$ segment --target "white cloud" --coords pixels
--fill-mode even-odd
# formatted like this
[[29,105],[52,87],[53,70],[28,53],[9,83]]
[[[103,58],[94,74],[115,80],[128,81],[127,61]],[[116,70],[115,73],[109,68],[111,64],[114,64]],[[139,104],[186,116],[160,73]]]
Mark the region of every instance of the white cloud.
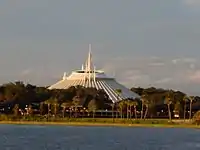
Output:
[[194,63],[198,61],[194,58],[175,58],[177,59],[173,59],[172,62],[173,64],[184,63]]
[[182,61],[186,63],[195,63],[197,60],[194,58],[183,58]]
[[149,86],[151,83],[151,77],[149,75],[145,74],[132,74],[134,75],[130,75],[124,78],[119,79],[120,82],[128,87],[131,87],[136,86],[134,87],[144,86],[142,87]]
[[134,59],[121,58],[113,61],[114,60],[109,60],[109,62],[107,66],[107,70],[105,70],[106,74],[108,72],[112,72],[112,70],[116,70],[115,74],[118,81],[128,87],[145,87],[154,86],[160,88],[168,88],[177,89],[181,91],[190,91],[193,86],[194,83],[195,82],[195,85],[199,83],[195,80],[200,81],[200,70],[199,72],[195,71],[196,69],[200,68],[198,61],[198,60],[192,58],[186,57],[174,59],[163,57],[158,58],[146,57],[147,58],[141,57],[137,57],[137,59],[132,58]]
[[136,83],[137,84],[146,83],[150,82],[150,76],[145,74],[137,74],[133,75],[126,78],[131,81],[131,82],[135,84]]
[[159,80],[158,80],[154,83],[159,84],[163,84],[168,83],[173,80],[171,79],[173,78],[164,78]]
[[162,66],[166,65],[162,62],[152,62],[154,63],[150,63],[149,66]]
[[182,60],[180,59],[173,59],[172,62],[174,64],[176,64]]
[[20,74],[20,76],[27,76],[31,74],[32,74],[33,70],[31,69],[27,69],[23,70]]

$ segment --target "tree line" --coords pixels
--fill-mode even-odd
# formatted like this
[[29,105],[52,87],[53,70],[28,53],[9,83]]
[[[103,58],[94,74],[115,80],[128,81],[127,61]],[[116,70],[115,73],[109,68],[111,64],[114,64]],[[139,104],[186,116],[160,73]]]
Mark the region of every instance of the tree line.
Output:
[[[191,119],[194,113],[199,110],[200,106],[200,97],[196,96],[189,96],[184,93],[180,91],[176,91],[170,90],[160,89],[153,87],[144,89],[139,87],[129,89],[141,96],[141,99],[125,99],[120,101],[116,103],[112,103],[108,96],[104,90],[98,90],[94,88],[85,88],[81,86],[73,86],[67,89],[60,89],[50,90],[46,87],[40,87],[33,85],[29,84],[25,84],[19,81],[19,82],[3,84],[0,88],[0,107],[1,113],[8,114],[13,114],[17,115],[22,114],[33,114],[62,116],[65,117],[65,116],[72,117],[89,116],[89,112],[94,117],[98,116],[98,112],[101,117],[103,113],[110,117],[115,118],[128,118],[126,119],[135,118],[145,119],[148,118],[169,118],[170,120],[175,117],[182,118],[186,119],[187,117]],[[120,97],[121,89],[115,89]]]

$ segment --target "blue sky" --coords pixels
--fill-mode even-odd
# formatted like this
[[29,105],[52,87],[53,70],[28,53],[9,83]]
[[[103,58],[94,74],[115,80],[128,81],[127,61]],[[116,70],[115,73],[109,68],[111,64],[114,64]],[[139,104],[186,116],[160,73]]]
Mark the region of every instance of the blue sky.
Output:
[[80,68],[87,55],[88,49],[88,44],[91,42],[94,61],[97,67],[106,71],[108,75],[113,75],[122,83],[129,87],[134,86],[139,86],[143,87],[154,86],[164,88],[172,88],[177,90],[181,90],[190,94],[200,94],[200,66],[199,62],[200,50],[200,0],[139,0],[102,0],[100,1],[90,0],[21,0],[15,1],[1,0],[0,5],[0,83],[19,80],[39,85],[49,85],[60,79],[65,71],[69,74],[73,69]]

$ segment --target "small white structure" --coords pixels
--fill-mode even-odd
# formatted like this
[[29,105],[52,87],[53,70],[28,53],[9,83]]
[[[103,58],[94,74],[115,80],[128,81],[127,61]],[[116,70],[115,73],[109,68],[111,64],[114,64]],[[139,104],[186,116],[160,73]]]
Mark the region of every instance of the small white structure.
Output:
[[[55,84],[49,87],[49,89],[66,89],[72,86],[76,86],[79,85],[87,88],[88,87],[92,87],[98,89],[102,89],[106,92],[109,97],[113,102],[114,103],[118,101],[124,99],[129,98],[136,99],[134,98],[139,98],[141,97],[137,94],[133,92],[124,86],[118,83],[114,78],[110,77],[109,77],[101,70],[96,70],[96,69],[92,62],[91,47],[91,43],[89,46],[89,52],[88,57],[86,61],[85,66],[83,64],[81,70],[79,70],[73,71],[68,77],[65,72],[63,78],[63,79]],[[117,91],[119,88],[121,92],[117,92]]]

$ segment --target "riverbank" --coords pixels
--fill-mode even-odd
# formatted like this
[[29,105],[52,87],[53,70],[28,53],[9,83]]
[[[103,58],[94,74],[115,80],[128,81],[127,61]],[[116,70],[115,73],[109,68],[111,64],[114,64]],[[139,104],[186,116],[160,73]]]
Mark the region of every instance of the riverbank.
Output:
[[35,121],[0,121],[0,124],[7,124],[24,125],[51,125],[58,126],[56,125],[69,126],[97,126],[118,127],[150,127],[167,128],[200,128],[200,126],[198,125],[189,124],[185,123],[186,124],[181,123],[165,124],[159,124],[141,123],[137,124],[135,123],[129,124],[131,123],[110,123],[92,122],[59,122]]

